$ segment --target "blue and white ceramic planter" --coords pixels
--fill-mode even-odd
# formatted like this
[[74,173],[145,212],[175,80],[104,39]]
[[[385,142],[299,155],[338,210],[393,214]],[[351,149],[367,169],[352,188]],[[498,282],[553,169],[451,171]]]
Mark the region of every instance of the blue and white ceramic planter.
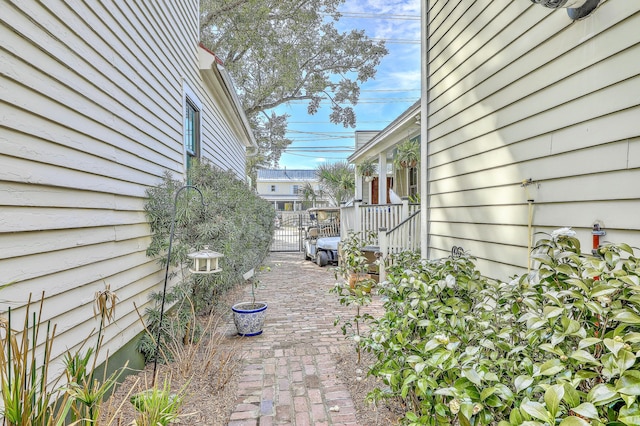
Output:
[[253,336],[261,334],[263,331],[263,327],[266,316],[267,304],[263,302],[257,302],[254,304],[250,302],[242,302],[232,306],[234,321],[239,335],[244,336]]

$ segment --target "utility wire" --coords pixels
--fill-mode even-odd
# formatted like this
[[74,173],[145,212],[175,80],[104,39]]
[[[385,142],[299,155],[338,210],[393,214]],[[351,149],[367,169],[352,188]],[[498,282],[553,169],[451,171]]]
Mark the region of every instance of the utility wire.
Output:
[[355,150],[353,146],[334,146],[320,147],[316,146],[314,147],[289,147],[285,148],[285,151],[337,151],[342,152],[351,151]]
[[418,88],[419,89],[360,89],[360,92],[418,92],[422,90]]
[[[359,99],[357,104],[368,104],[387,103],[391,104],[392,103],[414,103],[419,99],[417,98],[371,98],[367,100]],[[308,103],[308,100],[292,100],[287,102],[290,104],[299,104]],[[328,100],[321,100],[320,104],[332,103]]]
[[347,158],[345,156],[335,157],[330,157],[322,155],[323,156],[317,155],[310,155],[291,153],[286,153],[286,152],[282,154],[284,154],[301,157],[310,158],[318,158],[320,157],[328,159],[334,159],[343,160]]
[[316,132],[312,131],[307,131],[290,129],[286,132],[289,133],[293,133],[309,135],[321,136],[325,135],[333,137],[332,135],[349,135],[353,136],[354,132],[352,131],[320,131]]
[[[384,13],[378,14],[373,13],[351,12],[338,12],[343,17],[351,18],[368,19],[378,19],[401,20],[420,20],[420,15],[411,15],[389,14]],[[332,16],[329,14],[322,14],[328,16]]]
[[370,40],[377,41],[384,41],[385,43],[398,44],[420,44],[420,40],[416,39],[401,39],[381,38],[370,38]]

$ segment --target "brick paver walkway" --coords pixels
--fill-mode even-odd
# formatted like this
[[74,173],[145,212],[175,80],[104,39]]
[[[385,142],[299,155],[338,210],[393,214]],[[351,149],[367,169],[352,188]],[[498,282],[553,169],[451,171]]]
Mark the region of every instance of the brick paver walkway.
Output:
[[336,374],[336,355],[347,343],[339,327],[334,325],[337,314],[352,314],[351,309],[340,305],[335,294],[328,293],[336,281],[331,267],[320,268],[311,262],[302,260],[302,253],[272,253],[267,262],[272,271],[260,273],[261,284],[256,299],[269,303],[263,335],[240,339],[240,344],[245,356],[238,387],[237,404],[231,416],[229,426],[308,425],[357,425],[354,405],[345,383]]

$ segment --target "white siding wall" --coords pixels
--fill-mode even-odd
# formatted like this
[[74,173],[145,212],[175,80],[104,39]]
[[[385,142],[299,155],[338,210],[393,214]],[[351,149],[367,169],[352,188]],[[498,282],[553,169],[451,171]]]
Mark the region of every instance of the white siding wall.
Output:
[[[576,230],[585,252],[591,251],[591,227],[595,221],[602,221],[607,232],[606,240],[640,246],[640,190],[637,184],[640,171],[640,1],[603,1],[593,15],[581,21],[572,22],[564,9],[554,11],[524,0],[481,0],[474,2],[430,0],[429,103],[429,158],[428,181],[431,257],[444,256],[453,245],[461,246],[480,259],[480,269],[487,275],[504,279],[527,266],[529,199],[534,198],[533,225],[535,232],[549,232],[557,227],[569,226]],[[526,189],[520,185],[526,178],[537,183]]]
[[198,69],[198,1],[132,2],[118,1],[88,2],[72,1],[4,1],[0,3],[0,204],[0,285],[15,282],[0,291],[3,313],[8,305],[19,310],[32,292],[37,299],[44,290],[46,296],[45,317],[58,324],[58,338],[65,343],[57,345],[55,355],[78,344],[98,326],[92,311],[93,295],[108,283],[118,296],[117,320],[105,333],[106,348],[112,353],[141,331],[134,303],[144,312],[150,290],[158,290],[164,276],[155,260],[145,257],[150,231],[143,211],[145,188],[159,183],[165,169],[180,177],[184,171],[183,126],[183,82],[197,94],[202,105],[202,155],[225,169],[230,168],[243,178],[245,149],[202,84],[202,78]]

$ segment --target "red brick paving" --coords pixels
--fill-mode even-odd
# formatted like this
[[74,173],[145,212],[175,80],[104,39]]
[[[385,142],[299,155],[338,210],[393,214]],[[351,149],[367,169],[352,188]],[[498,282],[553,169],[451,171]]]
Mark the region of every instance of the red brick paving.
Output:
[[[349,343],[344,337],[339,326],[333,326],[337,315],[353,315],[352,309],[340,305],[335,294],[328,293],[336,281],[331,266],[321,268],[311,262],[302,260],[302,253],[272,253],[266,262],[272,269],[258,274],[260,282],[256,299],[268,303],[267,315],[263,335],[238,339],[245,357],[238,387],[237,403],[228,425],[239,426],[293,425],[300,426],[335,426],[358,425],[354,405],[346,385],[336,373],[336,353]],[[245,294],[250,298],[250,287]]]

